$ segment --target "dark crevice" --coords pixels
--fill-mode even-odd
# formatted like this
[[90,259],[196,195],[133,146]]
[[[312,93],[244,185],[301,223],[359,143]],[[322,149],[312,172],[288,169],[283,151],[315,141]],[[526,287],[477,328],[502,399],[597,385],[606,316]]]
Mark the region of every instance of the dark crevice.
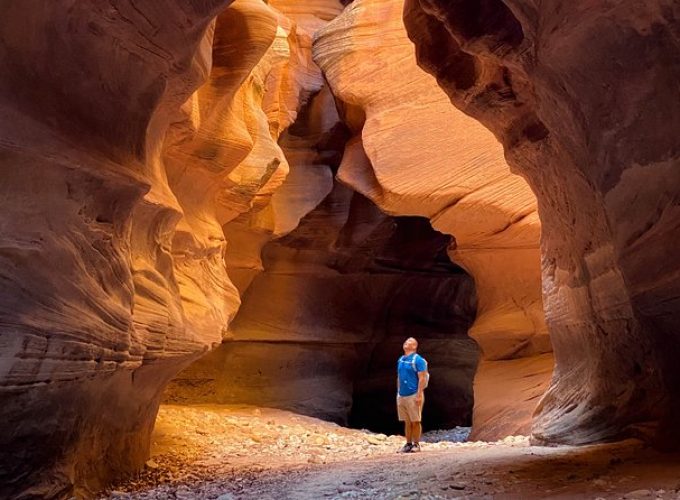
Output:
[[[445,80],[444,87],[453,87],[459,90],[466,90],[472,87],[476,83],[479,71],[474,57],[462,51],[458,43],[437,19],[418,8],[411,6],[407,2],[404,21],[409,33],[417,33],[418,39],[416,45],[416,55],[419,65],[431,73],[435,74],[437,78]],[[442,66],[441,61],[447,61]],[[424,25],[424,29],[419,28]]]
[[445,19],[451,32],[462,42],[482,41],[492,53],[498,53],[517,48],[524,39],[524,33],[521,25],[512,12],[502,0],[422,0],[421,3],[429,13]]

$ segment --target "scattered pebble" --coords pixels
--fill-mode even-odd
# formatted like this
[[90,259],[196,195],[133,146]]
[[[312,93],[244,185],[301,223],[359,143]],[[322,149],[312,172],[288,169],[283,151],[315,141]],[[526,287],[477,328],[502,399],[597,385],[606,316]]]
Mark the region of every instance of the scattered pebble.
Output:
[[159,467],[159,466],[154,460],[150,459],[145,463],[145,466],[150,469],[158,469]]
[[654,493],[648,489],[639,489],[626,493],[623,497],[627,499],[631,499],[644,498],[651,497]]

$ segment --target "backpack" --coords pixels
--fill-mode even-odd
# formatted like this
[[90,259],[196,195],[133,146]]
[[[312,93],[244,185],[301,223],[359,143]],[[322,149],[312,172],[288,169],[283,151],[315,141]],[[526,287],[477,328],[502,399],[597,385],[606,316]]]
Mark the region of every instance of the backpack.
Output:
[[[416,365],[416,359],[419,355],[416,353],[410,361],[408,361],[404,360],[405,356],[402,356],[402,361],[404,361],[407,363],[411,364],[412,367],[417,376],[419,374],[418,373]],[[429,370],[427,370],[426,373],[424,386],[423,387],[424,389],[428,387],[430,377]]]

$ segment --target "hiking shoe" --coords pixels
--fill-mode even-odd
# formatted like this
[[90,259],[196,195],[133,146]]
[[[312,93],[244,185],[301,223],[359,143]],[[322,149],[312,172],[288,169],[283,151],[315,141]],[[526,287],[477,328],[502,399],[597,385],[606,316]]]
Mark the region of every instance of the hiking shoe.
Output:
[[410,452],[420,452],[421,450],[420,444],[419,443],[415,443],[413,444],[412,444]]
[[412,450],[413,446],[411,443],[407,443],[397,452],[400,453],[410,453]]

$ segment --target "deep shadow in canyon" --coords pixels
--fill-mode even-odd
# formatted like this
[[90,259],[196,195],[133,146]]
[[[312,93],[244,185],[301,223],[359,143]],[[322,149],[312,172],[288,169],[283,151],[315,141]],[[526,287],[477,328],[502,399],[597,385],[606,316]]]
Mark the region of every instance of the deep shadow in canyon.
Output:
[[472,382],[478,359],[478,347],[466,334],[475,316],[476,300],[473,279],[449,260],[447,251],[455,240],[432,229],[428,220],[420,217],[393,217],[385,215],[369,200],[336,182],[331,194],[289,234],[264,246],[262,256],[264,270],[251,282],[224,344],[180,373],[166,391],[166,402],[248,404],[286,409],[360,428],[389,433],[401,431],[396,415],[396,360],[402,353],[401,344],[410,335],[420,340],[419,352],[428,360],[431,374],[423,425],[429,430],[470,424],[473,403]]

